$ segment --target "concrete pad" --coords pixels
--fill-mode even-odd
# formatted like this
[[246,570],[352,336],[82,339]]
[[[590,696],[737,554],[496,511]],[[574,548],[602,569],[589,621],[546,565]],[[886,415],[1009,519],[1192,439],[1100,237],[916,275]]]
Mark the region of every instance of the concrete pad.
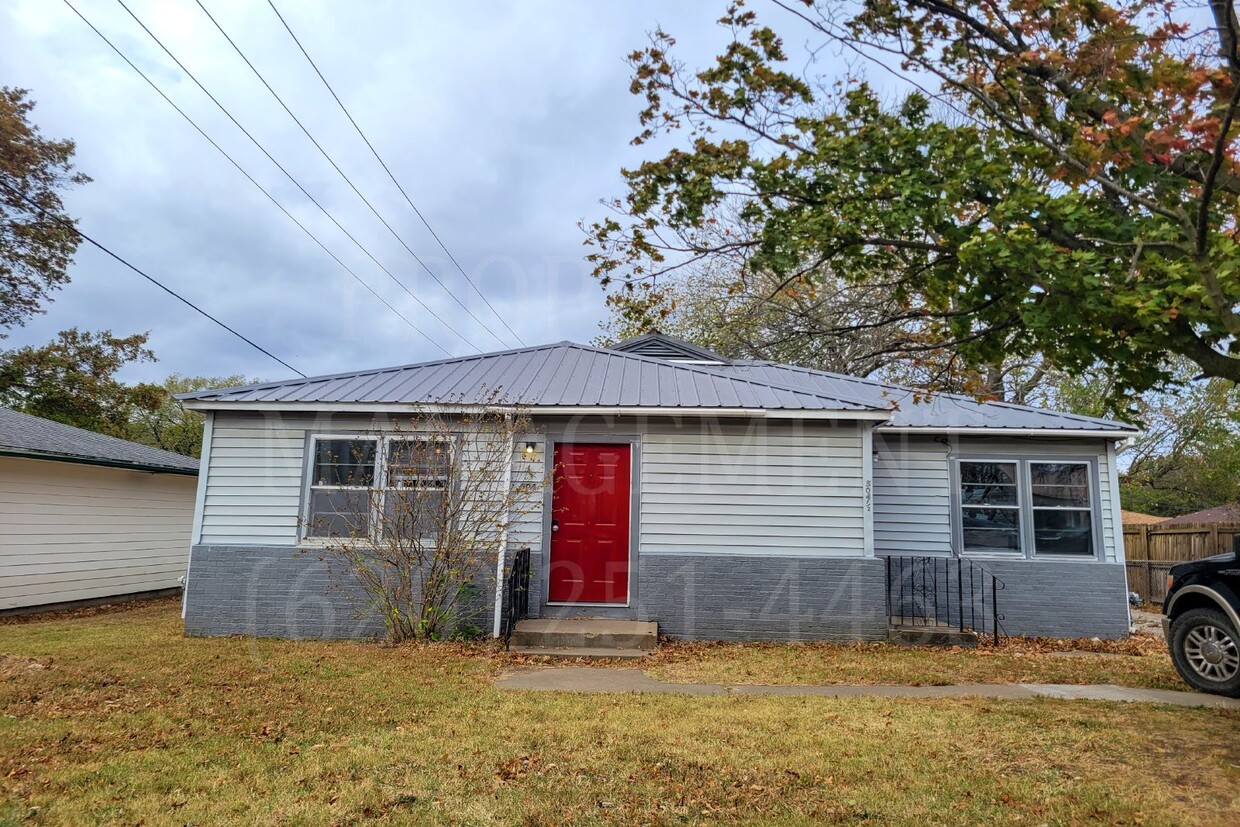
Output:
[[1111,685],[1051,685],[1027,684],[1024,687],[1041,696],[1070,700],[1103,700],[1110,701],[1159,703],[1180,706],[1204,707],[1228,709],[1240,709],[1240,700],[1202,693],[1167,690],[1130,688]]
[[892,685],[836,685],[802,686],[737,685],[726,687],[730,692],[741,695],[813,696],[842,698],[861,697],[912,698],[944,698],[977,697],[1008,699],[1028,699],[1037,697],[1035,693],[1020,685],[962,685],[940,686]]
[[805,696],[842,698],[869,697],[923,699],[976,697],[1003,700],[1024,700],[1042,697],[1066,700],[1091,700],[1166,704],[1187,707],[1202,707],[1240,710],[1240,700],[1194,692],[1129,688],[1110,685],[974,684],[942,686],[881,685],[839,685],[797,686],[689,684],[667,683],[648,676],[641,669],[627,668],[618,669],[579,667],[533,667],[506,671],[496,681],[496,686],[505,690],[591,692],[600,693],[631,692],[700,695]]

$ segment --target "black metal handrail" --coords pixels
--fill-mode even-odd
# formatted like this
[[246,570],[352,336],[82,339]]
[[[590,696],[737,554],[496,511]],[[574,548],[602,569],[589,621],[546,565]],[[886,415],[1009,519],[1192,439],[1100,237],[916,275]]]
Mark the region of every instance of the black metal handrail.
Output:
[[516,624],[528,615],[530,576],[530,548],[519,549],[513,557],[505,584],[502,638],[504,642],[505,650],[509,649],[512,634]]
[[943,626],[992,636],[995,643],[999,642],[1004,616],[999,612],[998,593],[1006,588],[1004,582],[973,560],[956,557],[918,556],[890,556],[886,558],[887,578],[887,607],[890,620],[902,626]]

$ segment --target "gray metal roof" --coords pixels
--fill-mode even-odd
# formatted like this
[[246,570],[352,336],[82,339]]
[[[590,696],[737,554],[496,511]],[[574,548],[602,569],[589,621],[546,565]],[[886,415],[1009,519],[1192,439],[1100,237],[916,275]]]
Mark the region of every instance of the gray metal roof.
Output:
[[742,361],[711,367],[715,371],[731,375],[801,387],[821,393],[847,395],[872,406],[892,409],[892,417],[884,426],[914,429],[963,429],[972,428],[1051,431],[1058,430],[1138,433],[1139,429],[1127,423],[1001,402],[981,402],[970,396],[946,393],[933,394],[894,384],[769,362]]
[[607,349],[675,361],[704,362],[724,363],[729,361],[720,354],[701,348],[686,341],[670,335],[656,331],[642,335],[631,337]]
[[20,456],[45,459],[186,474],[197,474],[199,462],[193,458],[70,426],[50,420],[17,412],[7,408],[0,408],[0,455]]
[[[888,383],[769,362],[731,361],[663,334],[654,333],[628,340],[613,349],[595,348],[570,342],[366,371],[183,394],[180,398],[205,408],[252,404],[460,404],[464,405],[513,404],[533,407],[716,408],[775,409],[815,411],[870,411],[891,416],[884,426],[914,429],[990,429],[1135,433],[1139,429],[1124,423],[999,402],[983,402],[957,394],[932,394]],[[721,362],[703,364],[707,357],[719,358]]]
[[803,387],[790,387],[753,377],[725,375],[693,365],[567,342],[383,369],[183,394],[179,398],[208,407],[247,403],[455,404],[460,405],[512,404],[533,407],[593,407],[775,409],[817,411],[868,411],[873,407],[854,398]]

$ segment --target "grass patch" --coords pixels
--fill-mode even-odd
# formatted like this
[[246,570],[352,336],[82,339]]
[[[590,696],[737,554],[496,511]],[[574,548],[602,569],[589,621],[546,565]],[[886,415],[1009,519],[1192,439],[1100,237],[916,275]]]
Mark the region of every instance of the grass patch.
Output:
[[654,677],[667,681],[684,683],[825,685],[830,684],[888,684],[937,685],[1007,683],[1114,684],[1127,687],[1188,690],[1173,667],[1164,642],[1155,637],[1137,636],[1121,641],[1012,640],[975,649],[902,647],[890,644],[860,644],[674,643],[662,646],[646,670]]
[[524,824],[843,823],[1234,823],[1240,816],[1240,718],[1227,711],[1060,701],[915,700],[558,694],[499,692],[490,679],[511,661],[483,645],[380,646],[376,645],[182,638],[176,603],[161,603],[120,612],[0,625],[0,823],[236,823],[353,824],[382,819],[398,823]]

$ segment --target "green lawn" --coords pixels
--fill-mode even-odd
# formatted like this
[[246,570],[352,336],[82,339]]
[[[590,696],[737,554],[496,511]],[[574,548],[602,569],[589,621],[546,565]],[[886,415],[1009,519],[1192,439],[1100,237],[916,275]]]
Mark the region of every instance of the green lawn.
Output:
[[[483,646],[404,646],[184,639],[175,604],[164,602],[118,612],[0,625],[0,823],[349,824],[383,819],[391,823],[545,824],[822,823],[1236,823],[1240,818],[1240,726],[1233,712],[1089,702],[653,696],[510,693],[493,689],[490,678],[512,662]],[[725,661],[733,674],[768,669],[777,647],[733,647]],[[656,670],[689,661],[689,647],[659,658]],[[857,663],[878,663],[893,652],[856,650]],[[787,647],[801,659],[813,661],[817,647]]]

